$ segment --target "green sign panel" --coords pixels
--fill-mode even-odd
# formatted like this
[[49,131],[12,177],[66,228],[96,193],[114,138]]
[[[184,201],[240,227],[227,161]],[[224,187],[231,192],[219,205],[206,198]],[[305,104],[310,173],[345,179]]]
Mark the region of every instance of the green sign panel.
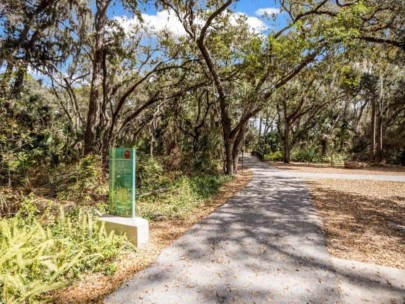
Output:
[[131,217],[135,218],[135,169],[136,151],[132,148],[114,148],[110,149],[109,170],[109,212],[114,215],[126,217]]

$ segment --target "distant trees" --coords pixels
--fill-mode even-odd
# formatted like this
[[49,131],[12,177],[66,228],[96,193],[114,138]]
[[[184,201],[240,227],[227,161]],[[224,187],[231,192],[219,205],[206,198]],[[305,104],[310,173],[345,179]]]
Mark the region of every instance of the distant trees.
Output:
[[0,16],[2,27],[2,38],[0,56],[0,62],[5,70],[1,79],[1,95],[5,97],[18,98],[21,91],[29,68],[34,70],[38,68],[52,70],[55,65],[60,65],[74,53],[75,41],[82,31],[84,26],[83,22],[88,11],[88,7],[79,1],[51,1],[47,0],[25,1],[11,1],[7,0],[2,2]]
[[370,142],[369,157],[369,161],[378,163],[384,161],[384,139],[386,130],[394,124],[394,121],[398,122],[404,119],[405,109],[403,90],[398,91],[399,86],[403,85],[403,71],[401,72],[398,67],[381,62],[378,64],[373,64],[369,72],[363,74],[360,85],[364,97],[370,108],[369,131]]
[[[57,117],[57,128],[51,129],[59,135],[51,137],[56,146],[39,144],[47,152],[52,149],[52,159],[72,161],[86,154],[99,154],[106,163],[109,148],[116,145],[136,146],[154,156],[176,151],[176,157],[196,166],[209,167],[220,160],[226,173],[230,175],[237,173],[239,155],[248,131],[250,142],[272,130],[271,141],[279,140],[283,147],[285,162],[290,162],[292,151],[303,146],[319,146],[323,158],[335,151],[365,159],[365,149],[369,151],[367,160],[378,162],[395,159],[402,152],[404,111],[402,94],[404,49],[403,30],[404,6],[401,1],[280,1],[283,17],[288,21],[284,28],[260,30],[249,25],[248,16],[234,11],[235,0],[197,1],[181,1],[161,0],[155,2],[157,9],[176,19],[182,27],[177,34],[165,29],[150,29],[139,10],[145,1],[124,1],[119,3],[136,17],[128,23],[107,13],[117,4],[108,0],[96,0],[94,6],[88,1],[5,1],[0,6],[1,38],[1,86],[0,97],[10,121],[22,123],[15,115],[14,103],[30,108],[34,105],[48,105],[53,117]],[[2,152],[10,149],[4,138],[22,142],[5,126],[0,138]],[[261,135],[255,128],[254,117],[261,117]],[[4,157],[0,160],[6,170],[9,166]],[[31,132],[33,137],[40,133],[36,129]]]
[[[244,17],[235,15],[227,9],[236,1],[214,1],[204,11],[199,3],[190,2],[189,4],[179,3],[175,1],[161,1],[163,7],[172,10],[181,21],[186,32],[193,44],[192,54],[201,58],[202,66],[202,73],[209,77],[215,89],[214,94],[221,119],[222,132],[224,147],[224,164],[225,172],[231,175],[237,172],[238,164],[238,158],[242,145],[246,128],[250,119],[259,113],[270,100],[274,92],[293,79],[322,53],[325,49],[324,43],[318,41],[316,36],[309,42],[298,38],[298,33],[287,33],[286,29],[270,34],[267,40],[263,40],[243,23]],[[236,26],[232,24],[232,18],[236,18],[240,24]],[[232,50],[228,49],[231,44]]]

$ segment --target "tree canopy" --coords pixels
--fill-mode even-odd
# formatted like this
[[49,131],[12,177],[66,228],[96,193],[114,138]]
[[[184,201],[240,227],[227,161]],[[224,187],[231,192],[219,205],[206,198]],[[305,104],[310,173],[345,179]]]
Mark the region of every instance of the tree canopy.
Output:
[[[100,155],[105,163],[108,157],[108,148],[116,146],[134,146],[150,156],[170,157],[173,166],[209,168],[221,162],[225,173],[232,175],[238,171],[238,156],[244,148],[283,153],[283,161],[290,162],[292,151],[313,149],[324,162],[330,153],[336,153],[347,159],[360,159],[375,162],[403,162],[405,105],[403,92],[405,43],[404,26],[405,6],[402,0],[378,1],[371,0],[337,1],[279,1],[277,11],[261,14],[262,20],[276,20],[282,15],[284,25],[260,30],[252,26],[247,15],[235,11],[236,0],[199,1],[191,0],[130,1],[114,2],[109,0],[81,1],[18,0],[2,2],[0,7],[1,49],[1,86],[0,99],[2,116],[0,133],[1,169],[5,182],[27,175],[29,167],[35,164],[46,167],[77,161],[82,156],[91,154]],[[146,6],[176,22],[174,27],[151,28],[142,11]],[[113,16],[116,5],[124,8],[133,18]]]

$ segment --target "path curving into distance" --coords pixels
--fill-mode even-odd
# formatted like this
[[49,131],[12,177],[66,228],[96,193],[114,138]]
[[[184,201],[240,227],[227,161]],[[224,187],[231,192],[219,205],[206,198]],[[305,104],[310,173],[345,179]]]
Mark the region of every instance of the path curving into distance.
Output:
[[153,303],[160,304],[183,303],[187,304],[224,303],[351,303],[374,295],[367,290],[371,288],[390,303],[405,296],[401,287],[405,282],[396,282],[396,277],[405,273],[397,270],[392,270],[389,284],[384,281],[384,267],[377,272],[377,279],[373,278],[374,270],[362,265],[355,265],[346,261],[340,266],[327,252],[319,221],[313,208],[308,190],[304,183],[294,175],[288,176],[281,171],[249,156],[245,163],[253,170],[253,178],[249,185],[224,205],[192,228],[169,247],[162,252],[156,263],[138,273],[118,290],[105,299],[105,303]]

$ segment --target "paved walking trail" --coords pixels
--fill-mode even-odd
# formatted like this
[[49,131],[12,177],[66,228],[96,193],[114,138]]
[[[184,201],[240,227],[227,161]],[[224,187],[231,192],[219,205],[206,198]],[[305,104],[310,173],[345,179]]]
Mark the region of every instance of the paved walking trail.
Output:
[[155,264],[137,274],[119,290],[108,297],[105,303],[153,303],[160,304],[183,303],[187,304],[212,303],[360,303],[364,301],[371,303],[403,303],[404,299],[405,271],[384,267],[376,267],[361,263],[334,259],[327,253],[323,236],[305,184],[294,176],[283,176],[283,171],[259,162],[252,158],[247,158],[247,164],[253,169],[253,179],[250,184],[227,203],[191,229],[171,246],[163,251]]

